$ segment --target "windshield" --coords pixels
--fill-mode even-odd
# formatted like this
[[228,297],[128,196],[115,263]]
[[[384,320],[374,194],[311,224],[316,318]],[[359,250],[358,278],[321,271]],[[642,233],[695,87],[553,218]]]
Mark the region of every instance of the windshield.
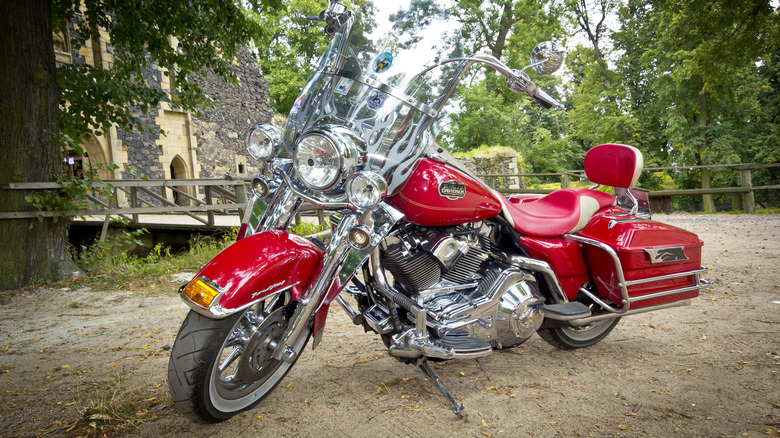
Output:
[[285,134],[285,145],[290,152],[296,139],[307,130],[324,125],[336,125],[346,127],[364,142],[367,167],[381,174],[386,180],[391,194],[405,181],[418,157],[434,144],[445,102],[453,92],[451,81],[457,62],[429,68],[447,59],[462,56],[459,52],[460,23],[449,14],[444,2],[435,0],[407,0],[398,2],[369,3],[349,18],[343,30],[335,34],[327,50],[292,108]]

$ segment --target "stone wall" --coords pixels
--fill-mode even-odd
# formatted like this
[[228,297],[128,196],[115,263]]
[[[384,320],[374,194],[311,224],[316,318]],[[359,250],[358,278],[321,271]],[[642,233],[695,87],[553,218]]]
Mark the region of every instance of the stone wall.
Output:
[[[468,169],[477,174],[489,174],[493,175],[510,174],[515,175],[519,173],[518,168],[518,157],[516,151],[508,147],[494,146],[495,147],[482,148],[464,153],[455,153],[454,156]],[[497,176],[493,177],[482,176],[481,178],[493,188],[525,188],[523,182],[516,177]]]
[[270,123],[274,113],[270,110],[269,89],[252,56],[248,51],[242,51],[233,67],[239,81],[239,85],[225,83],[222,79],[213,75],[194,79],[217,104],[216,108],[209,108],[202,112],[202,117],[193,118],[192,122],[195,135],[198,139],[199,161],[201,168],[201,178],[222,178],[226,175],[237,175],[242,176],[253,175],[260,170],[258,162],[248,156],[244,144],[244,133],[253,124]]
[[[229,176],[251,176],[259,170],[259,166],[246,152],[243,142],[244,133],[253,123],[270,123],[273,115],[270,105],[268,87],[251,53],[245,49],[235,59],[232,66],[240,84],[231,84],[212,74],[192,78],[217,105],[212,108],[206,108],[198,115],[176,109],[164,102],[158,107],[149,109],[145,115],[136,109],[133,114],[147,125],[159,128],[164,134],[134,131],[128,132],[114,128],[100,137],[96,137],[85,146],[89,157],[83,157],[85,162],[116,163],[120,169],[105,178],[133,179],[140,175],[151,179],[222,178]],[[70,35],[54,35],[58,63],[83,63],[108,69],[113,65],[113,52],[108,33],[101,31],[99,40],[87,39],[86,44],[77,51],[69,46]],[[165,90],[171,90],[171,77],[165,69],[151,63],[142,73],[147,84]],[[77,18],[69,24],[69,34],[78,33],[81,19]],[[170,42],[175,48],[177,41],[172,37]],[[126,167],[132,168],[134,172],[123,172]]]

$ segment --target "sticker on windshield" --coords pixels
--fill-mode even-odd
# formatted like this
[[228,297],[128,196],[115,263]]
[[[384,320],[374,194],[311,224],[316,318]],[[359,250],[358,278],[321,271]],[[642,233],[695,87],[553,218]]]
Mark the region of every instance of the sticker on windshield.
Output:
[[386,71],[391,67],[393,60],[393,55],[389,52],[383,52],[374,60],[373,65],[373,70],[377,73],[382,73]]
[[334,92],[342,95],[346,95],[349,91],[354,82],[353,80],[348,78],[342,77],[339,81],[334,91]]
[[373,89],[370,93],[366,101],[367,105],[370,109],[375,111],[382,107],[384,103],[387,98],[387,95],[379,91],[380,90]]

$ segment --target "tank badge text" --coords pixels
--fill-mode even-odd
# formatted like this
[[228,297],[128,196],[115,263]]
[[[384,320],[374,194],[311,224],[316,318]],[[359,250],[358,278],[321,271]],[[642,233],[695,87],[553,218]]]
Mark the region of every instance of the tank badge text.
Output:
[[446,181],[440,183],[438,188],[438,192],[440,196],[446,198],[450,200],[455,200],[464,198],[466,193],[466,186],[458,181]]

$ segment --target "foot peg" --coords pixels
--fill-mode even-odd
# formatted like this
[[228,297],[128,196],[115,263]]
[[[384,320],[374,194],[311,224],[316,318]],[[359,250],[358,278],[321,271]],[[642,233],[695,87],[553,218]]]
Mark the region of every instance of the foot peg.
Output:
[[463,419],[462,411],[464,407],[463,404],[458,405],[458,404],[453,398],[444,386],[438,377],[430,367],[425,359],[421,359],[417,361],[417,365],[439,388],[444,395],[448,400],[452,406],[454,412],[459,419]]
[[575,301],[555,304],[543,305],[538,308],[541,310],[546,318],[554,320],[567,321],[583,318],[591,316],[591,310],[585,304]]

